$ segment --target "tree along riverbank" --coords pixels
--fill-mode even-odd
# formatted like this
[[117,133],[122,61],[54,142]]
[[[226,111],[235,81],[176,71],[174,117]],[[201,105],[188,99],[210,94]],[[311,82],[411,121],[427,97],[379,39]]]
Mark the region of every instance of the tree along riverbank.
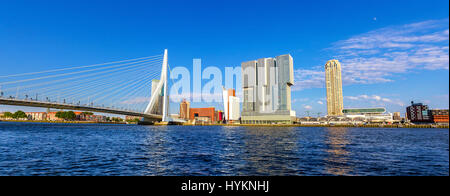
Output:
[[50,123],[59,124],[63,123],[70,124],[128,124],[125,122],[104,122],[86,121],[45,121],[27,120],[0,120],[0,122],[11,122],[28,123]]

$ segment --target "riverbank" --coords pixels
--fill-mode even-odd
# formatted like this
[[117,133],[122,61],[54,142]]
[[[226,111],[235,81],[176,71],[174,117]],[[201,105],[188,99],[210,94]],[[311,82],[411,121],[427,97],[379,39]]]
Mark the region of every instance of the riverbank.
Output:
[[[449,125],[379,125],[375,124],[369,125],[354,125],[350,124],[332,125],[319,125],[285,124],[174,124],[172,125],[185,126],[216,126],[239,127],[341,127],[364,128],[434,128],[449,129]],[[51,123],[58,124],[62,123],[69,124],[128,124],[124,122],[104,122],[82,121],[40,121],[18,120],[0,120],[0,122],[9,122],[32,123]],[[173,124],[163,123],[156,123],[152,126],[170,126]]]
[[377,124],[369,125],[350,125],[352,124],[344,125],[313,125],[291,124],[272,124],[268,125],[264,124],[208,124],[200,125],[186,124],[181,125],[184,126],[220,126],[241,127],[343,127],[364,128],[440,128],[449,129],[449,125],[375,125]]
[[45,123],[62,124],[60,123],[67,124],[127,124],[124,122],[104,122],[86,121],[45,121],[27,120],[0,120],[0,122],[11,122],[28,123]]

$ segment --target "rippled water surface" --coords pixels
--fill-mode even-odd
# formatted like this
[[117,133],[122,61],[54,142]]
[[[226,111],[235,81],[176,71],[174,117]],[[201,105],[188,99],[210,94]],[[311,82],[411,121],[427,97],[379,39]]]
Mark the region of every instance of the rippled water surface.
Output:
[[449,140],[448,129],[407,129],[361,128],[306,128],[302,127],[288,128],[238,127],[196,127],[170,126],[166,127],[123,125],[79,125],[57,124],[13,123],[0,123],[0,175],[339,175],[449,175]]

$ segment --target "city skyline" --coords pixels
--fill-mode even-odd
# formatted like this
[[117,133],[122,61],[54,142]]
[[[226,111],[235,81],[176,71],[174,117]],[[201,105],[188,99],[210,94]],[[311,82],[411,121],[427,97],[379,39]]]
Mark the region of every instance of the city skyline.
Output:
[[[86,16],[78,19],[80,12],[70,6],[77,7],[71,3],[64,4],[27,2],[42,11],[20,9],[21,1],[14,1],[0,7],[0,15],[4,20],[0,26],[0,44],[5,47],[0,54],[0,63],[9,69],[2,69],[2,75],[45,70],[64,67],[68,65],[86,65],[95,62],[144,56],[160,52],[161,48],[169,48],[171,52],[170,65],[187,67],[191,71],[192,58],[202,58],[204,66],[239,66],[240,62],[289,53],[294,57],[295,83],[292,90],[292,107],[299,116],[304,116],[306,112],[326,114],[326,100],[325,77],[323,65],[327,60],[335,58],[341,62],[343,74],[344,108],[355,108],[385,107],[388,112],[397,112],[406,113],[405,108],[410,101],[422,102],[433,108],[448,108],[448,2],[438,1],[426,4],[417,0],[411,3],[383,1],[361,3],[356,1],[349,1],[341,4],[330,2],[324,3],[323,11],[335,6],[337,10],[342,10],[342,15],[333,19],[325,12],[320,12],[325,16],[319,16],[319,3],[295,2],[286,1],[276,5],[256,5],[248,2],[233,8],[232,3],[221,5],[210,3],[204,4],[203,9],[195,8],[200,2],[193,2],[172,7],[165,3],[156,3],[163,10],[158,10],[157,14],[143,13],[144,9],[137,6],[128,6],[120,16],[125,18],[117,20],[116,12],[120,5],[112,5],[107,9],[98,11],[99,2],[93,2],[91,8],[86,8]],[[259,18],[250,16],[259,8],[268,8],[276,10],[283,8],[289,11],[279,16],[264,15]],[[255,31],[260,24],[271,23],[277,28],[269,33]],[[162,14],[169,10],[175,10],[188,17],[181,20]],[[361,9],[352,13],[357,16],[349,20],[343,20],[350,15],[345,13],[348,4]],[[149,24],[167,25],[168,30],[161,30],[150,25],[146,28],[133,26],[141,22]],[[370,12],[370,7],[385,7],[399,12]],[[210,23],[216,20],[230,24],[226,27]],[[217,17],[228,11],[235,11],[233,15],[225,17]],[[0,111],[7,111],[17,107],[1,106]],[[129,28],[113,31],[116,24]],[[193,103],[193,107],[206,107],[210,105]],[[289,26],[289,31],[278,30],[277,27]],[[171,107],[170,113],[178,113],[178,107]],[[153,6],[143,3],[142,7],[151,10]],[[192,12],[184,10],[183,6],[191,8]],[[220,107],[221,103],[215,103],[210,106]],[[283,3],[289,3],[289,7],[282,6]],[[142,15],[132,13],[140,10]],[[405,10],[420,10],[411,13]],[[327,29],[334,29],[329,33],[325,33]],[[51,15],[54,20],[47,20]],[[198,22],[193,23],[190,19],[194,19]],[[181,30],[175,33],[174,28]],[[248,8],[254,8],[245,13]],[[307,21],[312,16],[312,22]]]

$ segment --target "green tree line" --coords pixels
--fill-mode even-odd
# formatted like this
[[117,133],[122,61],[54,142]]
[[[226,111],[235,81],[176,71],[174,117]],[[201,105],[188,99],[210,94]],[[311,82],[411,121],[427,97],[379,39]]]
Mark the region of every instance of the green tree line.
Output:
[[75,120],[76,118],[76,114],[72,111],[58,111],[55,115],[55,117],[60,118],[66,120]]
[[3,115],[4,118],[10,118],[17,119],[26,118],[28,117],[25,112],[24,112],[20,110],[18,111],[17,111],[14,113],[9,112],[5,112]]

